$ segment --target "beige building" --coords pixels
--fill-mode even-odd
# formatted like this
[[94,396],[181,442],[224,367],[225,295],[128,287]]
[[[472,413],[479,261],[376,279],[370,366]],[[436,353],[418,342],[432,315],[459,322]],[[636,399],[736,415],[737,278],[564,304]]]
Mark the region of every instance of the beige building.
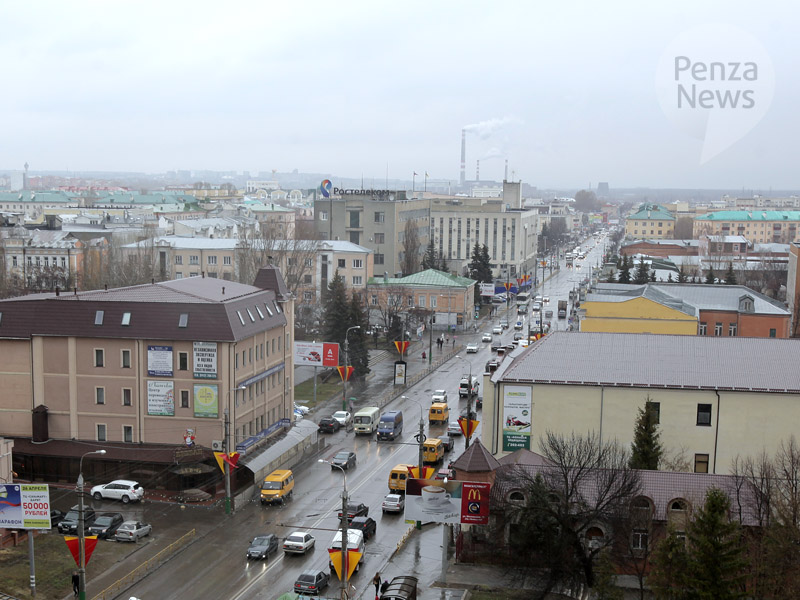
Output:
[[669,211],[660,205],[652,204],[641,204],[634,214],[627,215],[625,223],[625,232],[627,237],[637,239],[673,239],[676,219]]
[[566,435],[593,432],[605,441],[618,440],[626,449],[632,444],[637,413],[648,398],[656,404],[662,445],[670,458],[682,457],[693,471],[729,474],[734,457],[757,457],[763,450],[772,456],[781,442],[796,434],[796,424],[800,418],[800,372],[796,367],[800,351],[800,341],[791,339],[554,332],[535,344],[511,354],[492,376],[485,375],[481,442],[498,458],[524,447],[540,453],[539,440],[548,431]]
[[800,241],[800,210],[723,210],[698,216],[694,219],[693,232],[693,237],[698,240],[701,235],[712,236],[743,236],[751,243],[776,243],[787,244]]

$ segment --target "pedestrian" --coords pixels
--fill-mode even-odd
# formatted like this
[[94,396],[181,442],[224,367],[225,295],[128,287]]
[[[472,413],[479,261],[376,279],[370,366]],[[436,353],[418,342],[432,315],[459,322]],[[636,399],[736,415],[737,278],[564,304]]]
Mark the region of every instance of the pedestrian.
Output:
[[454,349],[456,344],[456,340],[455,336],[454,336],[452,344],[452,345]]
[[379,595],[380,588],[382,583],[381,578],[379,572],[377,572],[373,578],[372,583],[374,584],[376,597]]
[[384,594],[388,588],[389,586],[389,581],[385,579],[381,585],[380,590],[381,594]]
[[73,571],[72,578],[72,584],[75,598],[79,595],[80,587],[80,577],[78,571]]

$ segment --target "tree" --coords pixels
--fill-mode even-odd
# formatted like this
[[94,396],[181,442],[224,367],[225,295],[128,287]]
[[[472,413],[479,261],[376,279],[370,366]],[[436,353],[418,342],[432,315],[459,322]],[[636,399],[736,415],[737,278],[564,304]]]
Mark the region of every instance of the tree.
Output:
[[403,242],[403,256],[401,262],[401,269],[405,277],[418,272],[420,264],[419,259],[419,255],[421,243],[416,222],[414,219],[408,219],[405,224]]
[[650,280],[649,273],[649,269],[648,265],[644,262],[644,257],[640,257],[640,262],[638,263],[634,280],[634,283],[639,284],[647,284]]
[[693,228],[694,222],[692,217],[678,217],[676,220],[673,232],[673,238],[677,240],[682,239],[690,240],[694,239]]
[[660,441],[660,433],[658,429],[658,413],[655,405],[648,394],[645,400],[644,407],[639,409],[634,432],[634,439],[631,445],[631,455],[629,463],[629,467],[633,469],[658,470],[659,464],[663,451]]
[[618,276],[618,283],[628,284],[631,282],[630,271],[631,266],[628,259],[628,255],[624,255],[621,263],[620,270]]
[[706,275],[705,279],[705,283],[708,284],[712,285],[716,283],[716,277],[714,273],[713,267],[709,267],[709,269]]
[[732,262],[729,263],[728,269],[725,276],[724,283],[726,285],[736,285],[737,283],[736,277],[733,268]]
[[598,209],[599,204],[595,192],[588,190],[579,190],[575,195],[575,210],[582,212],[593,212]]
[[666,535],[655,547],[651,559],[652,569],[646,581],[653,591],[657,600],[688,600],[692,598],[687,589],[687,579],[689,564],[689,556],[684,538],[678,535],[673,527],[669,525]]
[[687,281],[687,275],[685,271],[685,268],[684,264],[681,264],[679,269],[678,276],[678,280],[677,278],[678,283],[686,283]]
[[438,259],[433,240],[431,239],[428,244],[424,255],[421,262],[421,266],[423,270],[434,269],[438,267],[439,265]]
[[351,296],[350,305],[349,303],[348,327],[358,326],[359,330],[353,330],[348,337],[349,346],[348,349],[348,356],[349,362],[354,368],[354,377],[364,377],[370,372],[366,333],[368,326],[368,320],[364,309],[364,305],[359,296],[354,292]]
[[[366,323],[360,301],[358,312],[355,308],[357,296],[349,300],[344,280],[337,270],[334,276],[330,281],[323,297],[323,306],[324,340],[331,342],[338,343],[343,350],[345,346],[347,330],[354,325],[360,326],[361,330],[354,330],[347,339],[352,342],[350,346],[355,354],[348,353],[348,361],[354,368],[354,377],[366,375],[369,371],[362,358],[366,355],[366,344],[364,340],[364,334],[366,330]],[[342,351],[342,361],[345,359]]]
[[[471,256],[471,260],[468,266],[469,276],[480,283],[490,283],[494,280],[489,260],[488,249],[484,244],[482,248],[476,241]],[[476,285],[474,295],[474,304],[478,306],[481,302],[480,286]]]

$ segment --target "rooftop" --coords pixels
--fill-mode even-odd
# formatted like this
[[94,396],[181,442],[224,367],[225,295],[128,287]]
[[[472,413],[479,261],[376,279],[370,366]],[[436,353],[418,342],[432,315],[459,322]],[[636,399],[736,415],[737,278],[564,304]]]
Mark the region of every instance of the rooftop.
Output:
[[657,219],[669,221],[674,221],[675,217],[667,210],[662,206],[655,204],[641,204],[636,213],[632,214],[627,217],[629,220],[642,219]]
[[800,211],[792,210],[781,211],[769,210],[771,211],[757,210],[748,211],[744,210],[727,210],[709,213],[695,217],[695,221],[800,221]]
[[383,284],[396,286],[413,285],[441,287],[466,288],[476,283],[474,280],[454,275],[433,269],[429,269],[424,271],[404,277],[398,278],[386,277],[371,277],[368,283],[371,285],[379,285]]

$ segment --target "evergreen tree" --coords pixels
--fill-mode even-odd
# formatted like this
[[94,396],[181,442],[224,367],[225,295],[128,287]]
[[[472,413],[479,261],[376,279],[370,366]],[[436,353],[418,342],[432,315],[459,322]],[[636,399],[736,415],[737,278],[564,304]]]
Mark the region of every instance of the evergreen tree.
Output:
[[678,535],[671,524],[667,530],[667,534],[655,547],[651,560],[652,568],[646,581],[654,593],[657,600],[690,600],[692,597],[687,589],[687,584],[689,560],[689,556],[684,538]]
[[481,248],[481,264],[485,266],[486,272],[486,278],[482,281],[485,283],[489,283],[493,282],[493,275],[491,267],[491,259],[487,245],[483,244]]
[[624,597],[623,590],[615,585],[615,576],[614,565],[609,551],[604,551],[598,555],[595,561],[595,581],[592,590],[595,600],[623,600]]
[[655,270],[652,270],[650,273],[650,282],[656,282],[656,275]]
[[368,325],[368,319],[362,302],[356,293],[353,293],[350,301],[349,310],[349,327],[357,326],[361,329],[351,331],[348,337],[349,344],[348,351],[348,361],[350,365],[354,367],[353,377],[365,377],[370,371],[368,364],[369,361],[366,332]]
[[674,282],[673,278],[671,273],[669,273],[667,282],[671,282],[670,283]]
[[705,281],[706,284],[710,284],[712,285],[716,283],[716,277],[713,270],[713,267],[709,267],[709,269],[706,276]]
[[645,262],[643,257],[641,257],[635,273],[634,283],[639,284],[646,284],[650,280],[649,273],[649,267]]
[[629,284],[631,281],[630,270],[631,266],[627,254],[623,258],[618,277],[618,283]]
[[707,491],[704,505],[699,510],[688,528],[687,534],[689,545],[688,586],[694,598],[717,600],[733,600],[744,597],[743,589],[744,567],[743,546],[741,542],[739,525],[729,518],[731,506],[729,496],[719,489],[713,487]]
[[323,317],[325,341],[339,343],[342,348],[346,331],[349,326],[349,305],[344,280],[337,269],[333,277],[329,282],[323,298]]
[[733,268],[732,262],[729,262],[728,269],[725,276],[724,283],[726,285],[737,285],[737,280]]
[[685,267],[682,263],[679,269],[678,278],[678,280],[677,278],[678,283],[686,283],[687,281],[687,276],[685,271]]
[[492,273],[488,254],[488,250],[485,245],[482,247],[476,242],[473,248],[471,256],[471,260],[468,266],[470,272],[470,276],[478,282],[489,283],[492,281]]
[[660,433],[658,429],[658,413],[655,405],[647,395],[644,407],[640,408],[635,426],[634,439],[631,445],[631,455],[629,461],[629,467],[634,469],[657,470],[663,453],[663,449],[660,440]]
[[421,265],[423,270],[434,269],[438,267],[437,255],[434,244],[433,240],[431,240],[428,245],[422,259]]

